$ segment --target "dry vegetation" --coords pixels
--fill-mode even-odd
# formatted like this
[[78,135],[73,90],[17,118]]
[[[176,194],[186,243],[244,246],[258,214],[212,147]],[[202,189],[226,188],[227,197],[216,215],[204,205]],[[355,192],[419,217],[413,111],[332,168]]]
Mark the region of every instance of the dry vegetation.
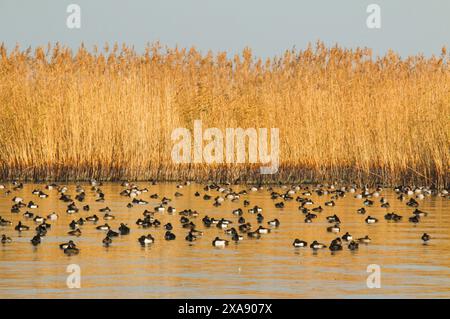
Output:
[[[265,61],[255,58],[249,49],[231,58],[224,53],[203,55],[195,49],[163,49],[157,44],[148,47],[144,54],[139,54],[126,47],[87,51],[83,46],[76,52],[58,45],[26,50],[0,48],[0,179],[22,178],[27,179],[78,180],[92,178],[107,180],[128,179],[191,180],[234,180],[249,181],[268,180],[299,181],[312,180],[394,184],[411,183],[439,186],[449,185],[450,107],[450,59],[444,48],[441,56],[428,58],[417,56],[402,59],[392,52],[382,57],[373,57],[369,49],[349,50],[337,47],[328,48],[319,43],[303,51],[286,51],[283,56]],[[281,166],[278,174],[261,176],[257,167],[248,165],[235,166],[173,165],[170,156],[173,143],[170,138],[173,127],[192,127],[194,119],[202,119],[204,127],[276,127],[280,128]]]

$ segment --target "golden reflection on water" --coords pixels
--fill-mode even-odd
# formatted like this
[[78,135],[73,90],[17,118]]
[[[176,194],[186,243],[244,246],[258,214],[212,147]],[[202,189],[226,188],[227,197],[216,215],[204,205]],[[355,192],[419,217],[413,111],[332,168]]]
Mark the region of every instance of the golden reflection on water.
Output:
[[[0,297],[5,298],[214,298],[295,298],[402,297],[411,298],[450,297],[450,207],[448,199],[434,196],[420,200],[420,209],[430,213],[416,226],[407,221],[413,210],[397,199],[394,191],[384,190],[382,195],[390,201],[391,209],[380,208],[379,198],[375,198],[375,206],[367,208],[367,215],[357,215],[356,210],[362,206],[362,199],[354,199],[352,193],[336,201],[336,207],[323,206],[330,196],[311,195],[315,207],[321,205],[325,209],[312,224],[306,224],[295,200],[287,202],[284,209],[276,209],[267,189],[249,193],[236,202],[226,201],[219,207],[213,207],[213,200],[203,201],[203,185],[190,185],[178,190],[175,184],[150,185],[146,183],[138,183],[140,187],[147,187],[150,191],[138,197],[149,201],[149,205],[126,208],[130,198],[118,195],[125,187],[110,182],[100,187],[106,195],[104,203],[95,202],[89,185],[83,185],[87,195],[85,203],[76,202],[81,212],[71,215],[65,213],[67,203],[60,202],[57,190],[44,190],[44,185],[26,184],[22,190],[5,195],[3,190],[0,196],[0,216],[13,222],[12,226],[0,227],[0,235],[5,234],[13,239],[13,243],[0,246]],[[246,238],[237,244],[232,243],[224,249],[212,247],[211,242],[216,236],[231,239],[216,227],[206,228],[200,219],[206,214],[212,217],[231,219],[237,227],[237,217],[231,214],[232,210],[240,207],[244,208],[244,217],[256,228],[256,215],[249,214],[242,204],[244,198],[263,208],[264,225],[275,217],[281,221],[281,226],[258,240]],[[337,236],[326,231],[328,224],[325,217],[336,213],[342,221],[340,237],[347,231],[357,238],[369,235],[373,241],[368,245],[360,245],[359,251],[351,252],[345,246],[343,251],[332,253],[326,248],[315,253],[309,248],[292,248],[292,242],[296,237],[311,243],[315,239],[328,245]],[[131,226],[131,234],[115,239],[108,249],[101,244],[106,232],[96,230],[94,224],[88,223],[81,227],[82,237],[67,237],[70,220],[95,214],[103,216],[97,209],[109,206],[117,219],[107,222],[116,231],[121,221]],[[141,229],[135,223],[145,209],[152,210],[160,200],[148,198],[153,193],[172,198],[170,205],[177,208],[177,214],[156,213],[156,217],[164,224],[170,221],[178,238],[174,241],[164,241],[164,227]],[[59,213],[59,220],[50,222],[52,227],[40,246],[34,248],[30,243],[36,223],[21,216],[27,210],[41,216],[46,216],[53,211]],[[205,235],[192,244],[184,240],[188,230],[181,228],[179,210],[193,208],[201,214],[192,220]],[[81,268],[81,289],[69,289],[66,284],[67,275],[66,268],[69,264],[78,264]],[[367,268],[371,263],[381,266],[381,289],[371,289],[366,286]],[[25,202],[32,200],[39,205],[38,209],[22,209],[20,214],[11,214],[12,196],[22,196]],[[58,244],[74,239],[81,252],[76,256],[65,256]],[[150,233],[157,239],[153,246],[142,248],[137,241],[138,237]],[[384,213],[392,211],[404,216],[401,222],[393,223],[383,220]],[[13,228],[20,219],[33,230],[19,234]],[[36,187],[51,195],[46,199],[40,199],[31,193]],[[380,222],[373,225],[364,224],[364,219],[369,215],[379,218]],[[429,245],[423,245],[420,237],[425,231],[433,237]],[[70,184],[68,194],[75,196],[75,184]],[[83,212],[81,206],[89,203],[91,211]],[[218,191],[207,191],[214,199]],[[183,197],[174,197],[176,191],[183,193]],[[202,197],[194,197],[195,191],[200,191]],[[236,192],[245,187],[234,186]],[[101,218],[97,225],[105,223]]]

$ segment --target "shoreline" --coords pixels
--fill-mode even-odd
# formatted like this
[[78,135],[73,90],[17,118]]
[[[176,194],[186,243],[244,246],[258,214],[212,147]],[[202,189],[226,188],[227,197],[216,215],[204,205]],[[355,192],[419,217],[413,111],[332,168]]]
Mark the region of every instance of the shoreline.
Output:
[[160,169],[150,169],[144,172],[139,171],[135,172],[124,168],[91,167],[80,168],[62,166],[54,168],[45,168],[26,170],[4,169],[0,171],[0,181],[5,182],[17,180],[25,182],[39,183],[52,182],[86,182],[93,180],[104,182],[115,182],[128,181],[139,182],[152,181],[169,183],[187,181],[202,183],[213,182],[222,183],[256,185],[261,184],[267,185],[276,184],[331,184],[365,186],[377,186],[392,187],[400,185],[418,185],[437,189],[448,188],[450,184],[450,174],[431,178],[416,173],[412,171],[401,173],[390,173],[380,169],[368,171],[346,168],[325,169],[321,171],[310,169],[290,167],[281,164],[277,174],[269,175],[261,175],[258,167],[239,166],[233,169],[228,166],[204,167],[190,167],[183,169],[181,165],[176,169],[172,166],[161,167]]

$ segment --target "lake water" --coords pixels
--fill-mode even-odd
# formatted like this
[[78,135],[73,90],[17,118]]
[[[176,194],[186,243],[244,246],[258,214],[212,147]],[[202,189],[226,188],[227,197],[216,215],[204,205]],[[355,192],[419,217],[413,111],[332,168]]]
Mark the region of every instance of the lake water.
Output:
[[[47,191],[42,184],[26,184],[23,189],[6,194],[4,189],[0,191],[0,216],[13,222],[12,226],[0,227],[0,233],[12,237],[13,243],[0,244],[0,298],[330,298],[450,298],[450,200],[439,196],[431,196],[419,201],[419,209],[430,213],[415,226],[407,220],[414,209],[397,199],[398,195],[391,190],[384,190],[380,195],[388,199],[391,209],[381,208],[379,198],[372,198],[375,202],[374,207],[368,207],[365,215],[356,214],[356,210],[363,206],[363,199],[357,199],[350,193],[336,201],[336,207],[323,206],[331,195],[319,196],[314,193],[309,197],[315,202],[309,208],[320,205],[325,208],[312,223],[306,224],[295,200],[285,202],[285,209],[275,208],[270,193],[266,189],[242,195],[238,202],[224,201],[220,207],[213,207],[213,200],[204,200],[203,194],[208,193],[214,197],[220,194],[215,190],[203,191],[204,185],[194,184],[178,189],[172,183],[153,185],[138,182],[139,187],[147,187],[150,191],[137,196],[150,203],[127,208],[130,198],[118,195],[125,188],[117,183],[108,183],[100,186],[105,195],[105,203],[96,202],[89,183],[85,183],[86,199],[84,203],[75,202],[80,209],[79,213],[70,215],[66,213],[67,203],[60,201],[57,189]],[[278,217],[281,225],[259,239],[245,239],[237,244],[232,242],[224,248],[212,247],[212,240],[217,236],[230,239],[222,230],[214,226],[206,229],[201,220],[205,216],[231,219],[236,227],[238,217],[232,214],[232,210],[240,207],[244,209],[244,217],[256,228],[256,215],[246,212],[253,204],[262,207],[265,219],[262,225],[268,228],[267,221]],[[349,251],[345,245],[343,250],[332,254],[328,248],[315,252],[309,248],[293,248],[292,243],[296,237],[311,243],[315,239],[328,245],[337,235],[327,232],[328,223],[325,216],[337,214],[341,221],[340,237],[347,231],[357,238],[367,235],[373,240],[369,245],[360,244],[358,251]],[[70,221],[95,214],[101,217],[97,225],[106,223],[98,209],[109,206],[117,219],[107,222],[116,231],[121,221],[131,226],[131,234],[113,239],[111,247],[103,247],[104,231],[96,230],[93,222],[82,225],[82,237],[67,236]],[[135,223],[145,209],[152,210],[160,201],[149,197],[154,193],[171,198],[171,205],[177,209],[176,214],[156,213],[155,217],[161,221],[161,227],[141,229]],[[30,244],[36,225],[32,219],[26,219],[21,215],[27,210],[41,216],[46,216],[53,211],[59,214],[59,220],[48,222],[53,225],[39,246],[35,247]],[[179,211],[189,208],[196,209],[200,215],[191,219],[205,235],[191,244],[185,240],[187,230],[181,227]],[[69,264],[78,264],[81,270],[81,288],[68,289],[66,282]],[[369,275],[367,267],[374,264],[380,267],[381,288],[368,288],[366,281]],[[21,196],[27,204],[31,200],[40,206],[35,209],[22,208],[19,214],[10,213],[13,196]],[[59,248],[59,244],[73,239],[80,249],[79,255],[68,256]],[[178,239],[172,241],[163,240],[165,231],[162,225],[171,222]],[[148,247],[141,247],[136,238],[149,233],[157,240]],[[393,211],[403,216],[403,220],[396,223],[384,221],[384,213]],[[33,230],[20,233],[13,229],[20,219]],[[32,194],[32,190],[38,188],[51,196],[43,200]],[[369,215],[378,217],[379,223],[368,225],[363,221]],[[421,236],[425,231],[433,237],[427,245],[422,244]],[[76,196],[75,184],[68,184],[67,195]],[[82,211],[81,207],[88,203],[92,209],[88,212]],[[243,199],[250,200],[251,206],[244,208]],[[244,186],[231,186],[237,191],[249,188]],[[277,191],[285,193],[286,189],[273,187]],[[174,197],[176,191],[181,192],[184,196]],[[197,190],[202,196],[194,197]],[[294,197],[302,195],[300,190]]]

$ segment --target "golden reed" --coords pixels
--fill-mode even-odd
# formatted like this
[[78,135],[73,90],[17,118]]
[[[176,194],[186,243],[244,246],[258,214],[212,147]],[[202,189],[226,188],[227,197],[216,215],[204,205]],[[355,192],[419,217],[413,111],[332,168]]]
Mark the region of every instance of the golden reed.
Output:
[[[439,186],[449,186],[450,108],[450,58],[444,48],[440,57],[413,56],[402,59],[392,51],[381,57],[373,57],[369,49],[326,48],[321,42],[302,51],[291,50],[278,57],[264,61],[253,56],[250,48],[231,58],[225,53],[202,54],[195,49],[162,49],[159,44],[150,45],[142,55],[127,46],[88,51],[82,46],[75,52],[59,45],[24,50],[0,48],[0,179],[18,178],[30,180],[84,180],[90,178],[105,180],[129,179],[246,181],[250,182],[273,181],[338,181],[373,184],[377,183],[390,184],[410,183]],[[205,126],[221,128],[240,127],[278,127],[280,132],[280,169],[276,175],[259,175],[259,165],[222,165],[192,164],[174,165],[171,159],[171,131],[177,127],[192,128],[195,119],[201,119]]]

